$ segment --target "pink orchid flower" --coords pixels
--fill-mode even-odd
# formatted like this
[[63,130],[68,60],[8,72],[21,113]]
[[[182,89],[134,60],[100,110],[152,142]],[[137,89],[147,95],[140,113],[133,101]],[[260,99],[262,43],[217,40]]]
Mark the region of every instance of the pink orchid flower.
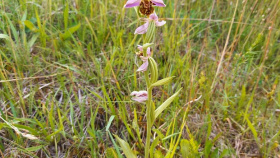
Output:
[[133,96],[132,99],[133,100],[141,103],[146,101],[147,99],[148,101],[148,95],[147,91],[134,91],[129,95]]
[[162,26],[167,22],[163,20],[161,21],[159,21],[159,19],[157,15],[155,14],[157,13],[154,13],[150,15],[149,18],[145,18],[144,21],[146,22],[145,24],[140,26],[136,29],[134,34],[145,34],[147,32],[149,25],[150,22],[155,22],[155,24],[157,27]]
[[[128,0],[125,6],[125,8],[129,8],[133,7],[140,6],[141,2],[144,3],[146,3],[147,1],[145,2],[145,0]],[[164,0],[148,0],[149,3],[150,2],[154,3],[152,4],[159,7],[164,7],[166,6],[163,1]]]
[[[144,62],[137,70],[137,72],[142,72],[147,71],[147,69],[149,64],[148,59],[151,55],[151,51],[149,46],[147,49],[147,56],[146,57],[142,56],[140,56],[141,60]],[[143,51],[143,47],[139,45],[138,48],[140,51]]]

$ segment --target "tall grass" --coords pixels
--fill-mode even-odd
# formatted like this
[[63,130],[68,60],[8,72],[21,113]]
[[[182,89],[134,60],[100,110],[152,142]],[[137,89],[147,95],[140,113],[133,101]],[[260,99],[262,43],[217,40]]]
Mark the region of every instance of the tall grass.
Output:
[[[37,136],[39,140],[30,140],[17,134],[12,128],[3,122],[0,123],[0,156],[8,157],[119,157],[122,153],[111,135],[116,134],[125,139],[139,155],[143,155],[144,145],[141,139],[145,133],[145,107],[131,103],[129,95],[132,90],[144,88],[139,80],[140,74],[134,73],[137,68],[134,49],[140,41],[140,37],[133,35],[134,29],[138,23],[134,10],[123,10],[124,1],[106,0],[85,1],[81,0],[21,0],[17,1],[1,0],[0,9],[0,90],[1,117],[22,131]],[[165,100],[180,87],[183,87],[183,92],[164,113],[159,116],[160,120],[154,124],[159,129],[151,132],[164,142],[160,144],[153,143],[155,156],[192,157],[239,157],[246,156],[275,157],[280,154],[279,138],[280,122],[280,90],[279,86],[280,64],[279,41],[280,29],[279,10],[280,0],[233,0],[229,1],[213,0],[165,0],[167,8],[158,10],[159,17],[166,17],[167,26],[160,28],[162,33],[156,40],[156,56],[161,77],[176,76],[177,80],[170,85],[153,91],[153,96],[161,102]],[[199,97],[203,98],[193,103],[188,103]]]

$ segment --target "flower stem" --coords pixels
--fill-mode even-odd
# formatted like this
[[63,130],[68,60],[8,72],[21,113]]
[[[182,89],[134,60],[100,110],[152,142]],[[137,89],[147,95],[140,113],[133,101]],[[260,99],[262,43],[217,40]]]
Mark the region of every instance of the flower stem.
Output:
[[[152,123],[151,117],[152,99],[152,88],[150,88],[151,83],[152,84],[150,79],[149,76],[149,71],[145,71],[144,75],[145,75],[146,84],[147,88],[148,95],[148,99],[146,103],[146,107],[147,107],[146,111],[147,127],[146,143],[145,146],[145,158],[149,158],[150,144],[151,134],[151,130],[153,122]],[[155,25],[153,22],[152,25],[150,25],[148,29],[149,29],[146,35],[144,36],[143,37],[143,44],[152,42],[154,41],[155,31]],[[147,56],[147,48],[144,48],[143,52],[145,57]],[[150,37],[151,38],[146,38],[146,36]]]
[[152,89],[150,88],[148,88],[148,97],[146,114],[147,122],[147,133],[146,138],[145,153],[145,158],[149,158],[150,143],[151,133],[152,124],[151,115],[152,98]]

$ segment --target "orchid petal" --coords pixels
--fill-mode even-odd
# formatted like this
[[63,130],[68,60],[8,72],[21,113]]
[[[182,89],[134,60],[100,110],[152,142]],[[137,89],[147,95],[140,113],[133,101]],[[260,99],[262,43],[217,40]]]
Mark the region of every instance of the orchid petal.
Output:
[[139,45],[138,44],[138,49],[141,51],[143,51],[143,46]]
[[148,97],[146,96],[142,97],[133,97],[132,100],[136,101],[141,103],[146,101],[147,99],[148,101]]
[[158,19],[158,17],[156,13],[151,14],[149,17],[152,21],[153,20],[157,21]]
[[147,49],[147,55],[150,56],[151,55],[151,51],[149,46]]
[[143,34],[147,32],[149,24],[149,22],[144,23],[146,24],[140,26],[136,29],[134,34]]
[[148,61],[144,62],[137,70],[137,72],[143,72],[147,70],[149,63]]
[[146,101],[147,99],[148,101],[148,95],[147,91],[142,90],[142,91],[137,92],[139,91],[134,91],[129,95],[133,96],[132,99],[133,100],[141,103],[142,102]]
[[141,2],[141,0],[128,0],[126,4],[125,3],[125,8],[131,8],[137,6],[139,6]]
[[163,7],[167,7],[166,6],[163,1],[164,0],[151,0],[153,4],[154,2],[155,6]]
[[167,23],[165,22],[167,21],[159,21],[161,22],[157,21],[155,22],[156,26],[162,26]]
[[138,96],[136,97],[143,96],[147,96],[148,95],[147,91],[141,90],[143,91],[134,91],[129,95],[134,96]]
[[133,96],[135,96],[139,93],[137,91],[133,91],[130,95]]

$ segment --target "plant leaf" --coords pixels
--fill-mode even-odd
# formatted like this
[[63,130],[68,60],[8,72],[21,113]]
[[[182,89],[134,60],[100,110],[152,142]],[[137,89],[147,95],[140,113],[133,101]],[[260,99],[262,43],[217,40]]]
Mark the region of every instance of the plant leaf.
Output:
[[72,27],[66,30],[64,34],[60,34],[60,38],[63,40],[68,39],[66,38],[72,37],[70,36],[80,28],[81,24],[79,22],[79,24]]
[[106,132],[108,132],[112,122],[115,116],[113,115],[112,115],[109,120],[106,127]]
[[250,120],[246,117],[246,120],[251,131],[256,141],[259,142],[258,135],[258,134],[256,130]]
[[33,23],[28,20],[25,20],[24,23],[26,27],[27,25],[27,28],[34,32],[38,32],[38,30]]
[[111,158],[119,158],[116,152],[113,148],[108,148],[106,151],[106,157]]
[[179,90],[169,98],[163,103],[155,110],[155,119],[158,117],[161,112],[167,108],[176,97],[178,95],[182,88]]
[[126,156],[126,157],[131,158],[137,158],[137,157],[131,149],[128,143],[122,139],[120,138],[116,135],[114,135],[121,147],[123,151]]
[[172,81],[172,79],[176,76],[171,76],[173,77],[168,77],[158,81],[152,84],[151,87],[160,86],[168,83]]
[[160,137],[158,136],[152,143],[150,149],[150,158],[153,158],[154,156],[154,152],[156,149],[155,150],[156,146],[160,143],[159,142]]
[[30,151],[35,151],[39,150],[45,146],[43,145],[38,145],[40,146],[28,147],[30,148],[25,148],[25,150]]

